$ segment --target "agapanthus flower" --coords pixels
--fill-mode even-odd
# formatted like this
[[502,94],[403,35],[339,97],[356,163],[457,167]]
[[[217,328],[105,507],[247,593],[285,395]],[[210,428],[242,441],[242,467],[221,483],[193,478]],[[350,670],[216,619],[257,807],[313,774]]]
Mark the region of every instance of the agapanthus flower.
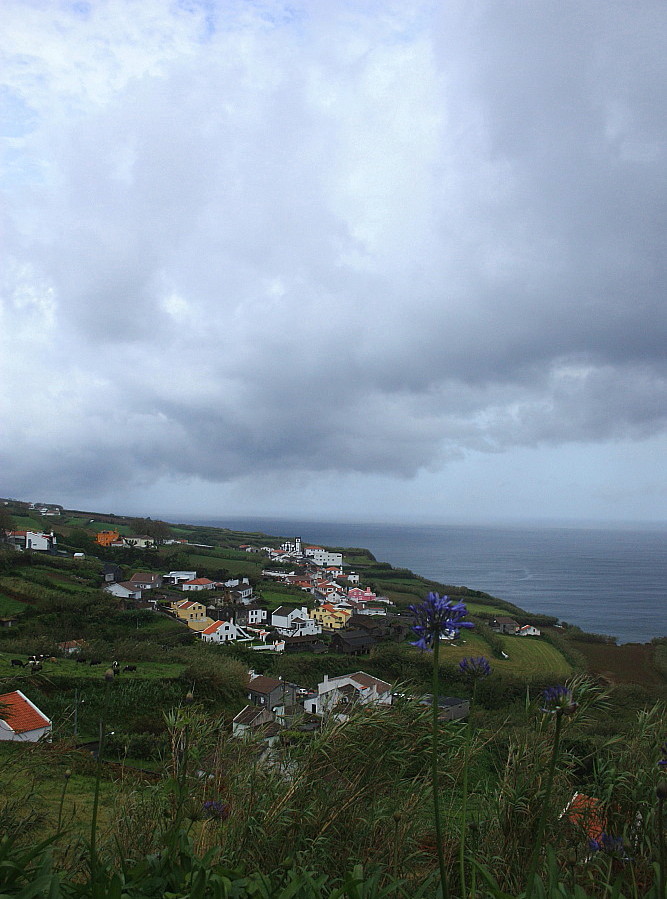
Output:
[[408,607],[415,619],[412,629],[419,639],[412,644],[423,650],[429,650],[443,637],[453,638],[458,635],[461,628],[473,628],[474,624],[463,620],[467,614],[467,609],[464,603],[451,601],[446,595],[440,596],[432,591],[421,604]]
[[574,702],[571,690],[568,687],[561,685],[546,688],[543,692],[543,704],[540,710],[545,713],[561,715],[574,713],[578,703]]
[[602,832],[599,839],[589,839],[589,848],[594,851],[598,851],[605,852],[611,855],[625,857],[625,849],[622,837],[614,837]]
[[476,679],[486,677],[490,675],[492,670],[489,661],[484,657],[473,657],[469,658],[465,657],[459,663],[459,668],[461,673],[471,679]]
[[203,804],[203,811],[209,818],[213,818],[219,820],[226,820],[230,812],[229,806],[225,803],[219,800],[206,800]]
[[662,768],[667,768],[667,741],[661,747],[662,758],[658,762],[658,766]]

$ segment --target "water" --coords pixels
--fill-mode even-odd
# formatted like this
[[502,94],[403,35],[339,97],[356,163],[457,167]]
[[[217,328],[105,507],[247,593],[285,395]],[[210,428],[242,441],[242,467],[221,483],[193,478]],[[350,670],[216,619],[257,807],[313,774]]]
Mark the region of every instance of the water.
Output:
[[550,614],[590,632],[612,634],[622,642],[649,642],[653,637],[667,635],[667,529],[536,528],[503,526],[419,526],[342,523],[261,518],[206,521],[212,525],[287,537],[301,536],[304,541],[331,546],[358,546],[368,548],[378,560],[402,567],[439,582],[482,590],[532,612]]

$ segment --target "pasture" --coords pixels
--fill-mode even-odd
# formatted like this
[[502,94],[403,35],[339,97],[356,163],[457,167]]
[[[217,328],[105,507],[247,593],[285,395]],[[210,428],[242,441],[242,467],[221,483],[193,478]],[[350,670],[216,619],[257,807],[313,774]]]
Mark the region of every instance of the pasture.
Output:
[[468,630],[455,645],[442,644],[440,657],[443,663],[457,663],[464,657],[485,656],[490,659],[493,669],[499,672],[504,671],[519,677],[531,677],[549,674],[563,678],[573,673],[572,667],[558,650],[554,646],[539,638],[519,637],[504,635],[499,637],[509,658],[503,659],[492,657],[488,645],[482,637]]
[[[46,677],[53,676],[73,678],[84,681],[100,680],[113,661],[113,658],[100,658],[100,664],[91,666],[87,663],[78,663],[74,657],[66,658],[58,658],[54,661],[44,660],[41,671],[33,675],[28,668],[13,667],[10,660],[17,659],[27,663],[28,656],[20,653],[1,652],[0,657],[0,678],[11,676],[13,680],[27,682],[32,678],[38,676]],[[166,679],[179,677],[186,665],[178,662],[146,662],[133,662],[137,670],[133,672],[121,672],[120,677],[124,679]],[[18,683],[9,689],[22,689]],[[127,663],[120,659],[121,668]]]

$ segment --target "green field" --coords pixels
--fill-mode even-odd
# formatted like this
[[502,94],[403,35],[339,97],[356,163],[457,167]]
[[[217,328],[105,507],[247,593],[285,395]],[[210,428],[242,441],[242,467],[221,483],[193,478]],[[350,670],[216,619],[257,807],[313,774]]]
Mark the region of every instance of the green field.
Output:
[[0,594],[0,617],[8,617],[19,613],[25,610],[25,604],[15,599]]
[[525,676],[530,677],[550,674],[560,677],[565,677],[572,673],[573,668],[554,646],[538,638],[504,636],[500,637],[509,659],[491,658],[488,644],[479,636],[473,632],[466,632],[458,642],[459,645],[448,645],[443,643],[440,657],[443,662],[457,663],[464,657],[486,656],[490,659],[493,669],[499,672],[504,671],[520,677]]
[[[101,665],[92,666],[78,663],[72,658],[59,658],[52,663],[46,659],[39,677],[60,676],[74,677],[81,680],[102,679],[106,670],[114,659],[110,658],[100,658]],[[182,663],[173,662],[136,662],[137,671],[120,674],[121,678],[129,680],[178,678],[186,666]],[[0,657],[0,677],[5,678],[11,675],[14,680],[28,680],[36,675],[30,674],[29,670],[11,666],[11,659],[16,658],[27,662],[27,655],[19,653],[13,653],[1,652]],[[19,689],[17,685],[12,689]]]

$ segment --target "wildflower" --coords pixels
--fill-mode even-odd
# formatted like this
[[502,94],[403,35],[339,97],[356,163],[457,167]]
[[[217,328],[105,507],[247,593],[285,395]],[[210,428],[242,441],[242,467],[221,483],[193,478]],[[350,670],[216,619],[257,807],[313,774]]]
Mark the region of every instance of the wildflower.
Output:
[[592,851],[599,852],[604,852],[615,857],[626,858],[624,843],[622,837],[614,837],[602,832],[599,839],[589,839],[589,847]]
[[573,699],[571,690],[567,687],[562,685],[558,685],[544,689],[543,696],[543,705],[540,710],[545,713],[558,715],[567,714],[572,714],[576,709],[578,704]]
[[658,761],[658,766],[662,768],[667,768],[667,741],[661,746],[661,752],[663,757]]
[[412,644],[423,650],[430,650],[443,637],[453,637],[457,636],[461,628],[470,628],[474,626],[471,622],[463,621],[468,612],[465,604],[460,602],[456,603],[445,595],[440,597],[437,593],[433,592],[428,594],[424,602],[417,606],[413,605],[408,608],[416,619],[412,629],[419,639]]
[[469,658],[465,657],[459,663],[459,668],[461,673],[474,680],[475,679],[486,677],[491,674],[491,666],[488,660],[484,657],[473,657]]
[[226,804],[219,800],[206,800],[203,804],[203,812],[210,818],[222,821],[228,818],[230,811],[229,805]]

